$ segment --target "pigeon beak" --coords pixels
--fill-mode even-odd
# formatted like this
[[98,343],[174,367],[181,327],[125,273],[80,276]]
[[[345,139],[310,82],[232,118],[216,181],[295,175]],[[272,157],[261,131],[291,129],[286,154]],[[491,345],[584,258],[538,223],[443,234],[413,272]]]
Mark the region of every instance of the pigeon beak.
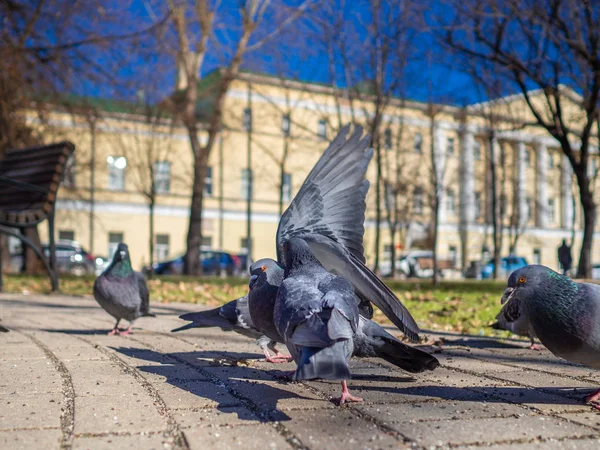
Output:
[[249,285],[249,289],[252,289],[258,278],[258,275],[252,275],[250,278]]
[[506,289],[501,299],[501,305],[503,305],[509,301],[511,299],[515,292],[515,288],[512,288],[510,287]]
[[124,259],[126,256],[126,252],[122,250],[119,253],[121,258]]

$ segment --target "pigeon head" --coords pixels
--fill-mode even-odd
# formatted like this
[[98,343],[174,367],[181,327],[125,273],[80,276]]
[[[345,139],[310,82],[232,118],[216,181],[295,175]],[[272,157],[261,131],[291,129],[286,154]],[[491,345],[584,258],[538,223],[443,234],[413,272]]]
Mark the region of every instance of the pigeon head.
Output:
[[133,271],[131,264],[129,251],[127,245],[123,243],[119,243],[115,252],[111,265],[107,269],[111,274],[120,277],[125,277],[130,275]]
[[129,253],[128,246],[124,243],[119,243],[115,252],[113,259],[116,262],[123,261],[129,259]]
[[529,265],[515,271],[509,276],[507,286],[501,300],[501,304],[505,304],[513,298],[517,298],[525,301],[530,298],[538,296],[541,294],[545,296],[549,291],[562,292],[565,286],[569,290],[577,285],[567,277],[559,274],[547,267],[540,265]]
[[283,279],[283,268],[275,261],[269,258],[264,258],[254,262],[249,268],[250,278],[249,286],[250,290],[259,288],[268,285],[278,288]]

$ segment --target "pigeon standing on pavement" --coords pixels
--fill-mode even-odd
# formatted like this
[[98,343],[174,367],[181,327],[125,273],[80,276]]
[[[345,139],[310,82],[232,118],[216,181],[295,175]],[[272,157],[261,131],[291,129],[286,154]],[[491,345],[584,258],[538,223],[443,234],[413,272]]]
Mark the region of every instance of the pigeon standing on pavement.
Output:
[[[374,152],[369,147],[369,136],[362,137],[362,130],[359,126],[347,139],[350,125],[344,127],[319,159],[281,219],[278,228],[276,238],[277,262],[283,267],[287,266],[283,245],[292,238],[299,237],[307,243],[313,255],[326,270],[341,276],[351,283],[362,304],[371,308],[371,302],[381,309],[384,314],[411,340],[418,341],[419,328],[407,309],[382,281],[366,267],[363,244],[366,199],[369,183],[365,178],[367,168]],[[261,297],[249,295],[249,306],[251,315],[256,326],[263,331],[259,323],[263,306],[259,305]]]
[[351,395],[345,381],[350,378],[348,363],[351,356],[380,357],[412,373],[435,369],[439,364],[436,358],[423,351],[410,347],[396,339],[371,320],[361,316],[359,309],[361,301],[355,294],[353,287],[346,279],[328,272],[314,256],[308,244],[302,238],[292,238],[284,244],[286,263],[284,278],[276,295],[273,318],[278,334],[282,337],[298,366],[293,376],[294,380],[326,379],[342,381],[342,390],[339,403],[363,401]]
[[[115,327],[107,334],[127,335],[131,333],[133,324],[137,318],[146,316],[155,317],[149,310],[149,292],[144,275],[132,269],[128,248],[126,244],[119,243],[111,263],[108,267],[95,281],[93,290],[95,299],[103,309],[116,319]],[[130,324],[126,330],[120,330],[118,326],[121,319],[129,320]]]
[[[506,320],[514,322],[524,315],[528,318],[531,328],[539,340],[555,355],[570,361],[594,368],[600,369],[600,286],[592,283],[578,283],[542,265],[531,265],[517,270],[510,275],[507,288],[503,296],[506,300],[503,310]],[[600,388],[586,398],[586,402],[593,402],[600,398]],[[600,409],[600,405],[594,404],[595,409]]]
[[[255,339],[265,355],[266,362],[276,363],[289,361],[291,357],[282,355],[276,347],[277,341],[271,339],[259,331],[252,321],[248,308],[248,297],[246,296],[229,302],[221,307],[209,310],[184,314],[178,317],[183,320],[191,321],[191,323],[175,329],[171,332],[176,332],[188,329],[195,328],[220,327],[223,331],[233,331],[250,338]],[[271,356],[269,349],[275,354]]]

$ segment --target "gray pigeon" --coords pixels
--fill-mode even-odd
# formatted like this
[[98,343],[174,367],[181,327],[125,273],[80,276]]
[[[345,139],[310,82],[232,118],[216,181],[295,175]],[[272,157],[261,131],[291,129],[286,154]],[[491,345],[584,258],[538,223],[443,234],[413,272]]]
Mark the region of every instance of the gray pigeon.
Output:
[[[95,299],[103,309],[116,319],[115,327],[107,334],[112,335],[116,334],[127,335],[131,333],[133,324],[136,319],[143,316],[156,317],[149,310],[149,291],[143,273],[133,271],[127,245],[123,243],[119,243],[111,263],[105,271],[96,279],[93,289]],[[127,319],[130,323],[126,330],[119,330],[118,326],[121,319]]]
[[360,299],[356,296],[352,285],[344,278],[328,272],[314,256],[307,242],[300,238],[292,238],[284,243],[286,262],[284,279],[277,293],[273,314],[275,326],[298,366],[293,376],[293,380],[328,379],[342,381],[342,391],[339,403],[363,401],[351,395],[345,382],[350,376],[348,362],[351,356],[379,356],[411,372],[419,372],[427,369],[432,370],[439,365],[436,358],[426,353],[403,344],[370,320],[360,316],[359,309]]
[[[517,270],[510,275],[504,296],[506,300],[503,310],[506,320],[514,322],[524,315],[529,319],[530,325],[537,338],[555,355],[570,361],[600,370],[600,286],[590,283],[578,283],[542,265],[531,265]],[[586,402],[592,402],[600,398],[600,389],[586,398]],[[600,409],[600,405],[594,404],[595,408]]]
[[[325,151],[307,177],[298,193],[282,216],[278,227],[276,239],[277,259],[281,266],[286,266],[284,243],[295,237],[302,238],[309,246],[312,253],[324,268],[349,280],[363,305],[373,303],[402,331],[412,340],[418,341],[419,328],[408,311],[391,291],[365,264],[363,241],[366,204],[365,199],[370,184],[364,177],[373,152],[368,146],[369,136],[362,137],[362,129],[358,126],[352,135],[346,140],[350,128],[347,124]],[[252,294],[249,298],[250,312],[257,327],[264,331],[257,321],[259,314],[253,311],[256,306]]]
[[[249,338],[256,339],[258,344],[263,351],[266,361],[272,363],[289,362],[291,357],[283,355],[276,348],[277,341],[269,338],[259,331],[254,325],[248,309],[248,297],[246,296],[229,302],[221,307],[210,310],[184,314],[178,318],[192,322],[171,331],[176,332],[193,328],[218,327],[225,331],[234,331]],[[274,352],[275,356],[271,356],[269,349]]]

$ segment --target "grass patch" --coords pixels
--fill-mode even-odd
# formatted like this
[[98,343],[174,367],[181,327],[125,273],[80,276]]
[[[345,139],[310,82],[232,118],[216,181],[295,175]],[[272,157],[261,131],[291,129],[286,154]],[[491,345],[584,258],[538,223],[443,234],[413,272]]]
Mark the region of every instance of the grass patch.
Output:
[[[440,331],[449,331],[472,334],[499,335],[496,331],[489,328],[500,308],[500,298],[506,285],[505,282],[483,281],[451,281],[443,282],[434,289],[428,281],[396,281],[390,280],[386,283],[410,311],[422,328]],[[167,276],[159,276],[147,281],[151,292],[151,302],[181,302],[202,304],[214,307],[244,295],[248,290],[247,278],[228,278],[208,277],[198,278]],[[4,275],[4,292],[30,293],[49,293],[50,287],[48,279],[44,276]],[[63,275],[60,279],[60,286],[62,293],[72,295],[91,296],[95,277],[91,276],[78,277]],[[381,323],[389,323],[383,314],[377,310],[374,318]],[[500,336],[509,336],[508,332],[500,332]]]

